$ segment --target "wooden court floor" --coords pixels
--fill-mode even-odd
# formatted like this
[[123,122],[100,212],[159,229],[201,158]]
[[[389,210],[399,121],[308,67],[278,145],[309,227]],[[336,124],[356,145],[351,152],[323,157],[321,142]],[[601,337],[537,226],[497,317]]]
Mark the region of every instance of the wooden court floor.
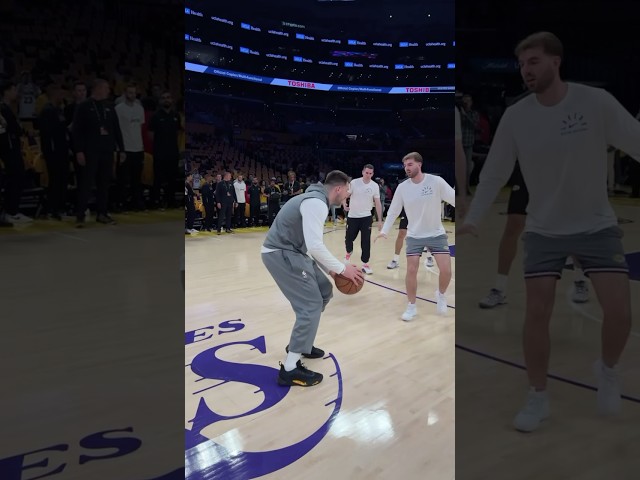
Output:
[[183,317],[183,295],[179,272],[183,246],[181,217],[167,214],[165,220],[112,226],[92,225],[77,231],[70,222],[59,222],[8,233],[0,238],[2,273],[0,277],[2,330],[0,334],[0,366],[2,381],[0,400],[0,428],[4,441],[0,442],[0,478],[46,478],[71,480],[132,478],[147,479],[157,478],[177,469],[175,450],[183,442],[166,414],[182,404],[183,390],[166,379],[182,372],[174,360],[182,354],[181,341],[175,342],[176,327]]
[[[456,383],[458,400],[456,406],[457,444],[457,478],[481,480],[490,472],[493,479],[514,479],[533,480],[541,478],[630,480],[640,478],[640,379],[640,272],[635,262],[631,282],[633,323],[631,336],[620,364],[624,399],[622,415],[614,419],[602,419],[595,414],[595,380],[591,366],[600,354],[601,313],[592,286],[588,304],[574,304],[571,300],[572,270],[565,270],[559,283],[551,327],[551,352],[549,389],[552,415],[537,432],[522,435],[511,428],[512,419],[523,404],[527,386],[522,354],[521,339],[525,303],[521,248],[511,270],[507,304],[488,311],[478,308],[478,301],[494,286],[497,264],[498,246],[505,220],[506,197],[492,209],[481,229],[479,238],[460,237],[457,247],[458,259],[464,259],[457,265],[456,366]],[[625,199],[613,202],[625,233],[624,244],[630,259],[636,262],[640,248],[640,205]]]
[[[191,479],[323,479],[453,479],[455,455],[454,390],[455,272],[448,296],[450,308],[447,317],[436,316],[434,298],[438,271],[421,265],[418,288],[418,316],[409,324],[399,319],[406,306],[404,278],[406,264],[403,249],[400,268],[390,271],[386,267],[392,257],[396,232],[373,245],[370,263],[374,271],[361,292],[350,297],[336,291],[322,318],[315,344],[326,351],[325,359],[306,360],[307,366],[326,375],[321,385],[308,388],[283,388],[275,384],[279,361],[283,361],[293,321],[293,311],[260,260],[260,248],[267,230],[257,229],[218,236],[209,232],[185,239],[186,263],[185,327],[185,384],[186,478]],[[325,243],[338,258],[343,258],[345,226],[326,224]],[[360,248],[357,238],[352,261],[359,260]],[[454,233],[449,234],[450,245],[455,243]]]

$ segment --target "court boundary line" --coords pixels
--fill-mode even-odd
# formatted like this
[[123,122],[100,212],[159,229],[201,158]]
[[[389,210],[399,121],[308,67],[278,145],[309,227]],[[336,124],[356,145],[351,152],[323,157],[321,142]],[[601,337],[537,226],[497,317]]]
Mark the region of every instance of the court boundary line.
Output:
[[[500,363],[523,370],[527,370],[524,365],[489,354],[456,343],[455,347],[468,353],[488,359]],[[597,391],[597,387],[582,382],[558,375],[550,373],[548,373],[546,378],[548,378],[582,388],[588,390]],[[640,404],[640,398],[622,394],[621,398],[632,402]]]
[[[468,353],[476,355],[499,363],[526,371],[526,367],[522,364],[505,359],[467,347],[457,343],[455,343],[455,348],[459,349]],[[548,373],[547,377],[554,380],[588,390],[597,391],[597,387],[582,382],[558,375],[550,373]],[[406,293],[401,291],[369,280],[364,280],[367,282],[380,287],[399,293],[406,295]],[[640,398],[622,394],[621,399],[640,404]],[[417,296],[416,298],[430,303],[437,303],[437,302]],[[454,306],[447,306],[451,308],[455,310]]]

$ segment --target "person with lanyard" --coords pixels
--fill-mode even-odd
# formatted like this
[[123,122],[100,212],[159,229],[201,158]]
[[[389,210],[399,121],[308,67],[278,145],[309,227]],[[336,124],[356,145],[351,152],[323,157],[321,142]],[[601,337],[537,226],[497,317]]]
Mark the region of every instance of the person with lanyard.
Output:
[[235,192],[234,188],[231,182],[231,172],[225,172],[223,181],[217,184],[215,195],[218,209],[218,214],[217,233],[221,235],[222,224],[225,223],[225,233],[233,233],[231,226],[232,217],[233,213],[233,209],[237,206]]
[[112,178],[114,151],[119,150],[119,161],[123,162],[126,157],[123,140],[117,116],[114,109],[105,104],[110,92],[110,85],[105,79],[96,79],[93,85],[91,96],[76,107],[73,123],[73,141],[75,146],[76,160],[81,169],[81,181],[79,186],[77,206],[77,227],[82,228],[85,223],[85,217],[92,188],[95,182],[97,189],[96,202],[97,222],[105,224],[116,224],[114,220],[108,213],[109,188]]

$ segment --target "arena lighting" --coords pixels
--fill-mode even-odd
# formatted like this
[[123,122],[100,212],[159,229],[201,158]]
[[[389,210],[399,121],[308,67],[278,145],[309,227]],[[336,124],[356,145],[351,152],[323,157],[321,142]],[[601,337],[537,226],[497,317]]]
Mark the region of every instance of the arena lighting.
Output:
[[276,86],[309,90],[324,91],[335,91],[351,93],[405,94],[403,95],[428,94],[455,94],[455,86],[399,86],[395,87],[385,86],[373,86],[328,84],[309,81],[304,81],[289,79],[283,79],[250,74],[187,62],[185,62],[185,70],[213,75],[240,80]]

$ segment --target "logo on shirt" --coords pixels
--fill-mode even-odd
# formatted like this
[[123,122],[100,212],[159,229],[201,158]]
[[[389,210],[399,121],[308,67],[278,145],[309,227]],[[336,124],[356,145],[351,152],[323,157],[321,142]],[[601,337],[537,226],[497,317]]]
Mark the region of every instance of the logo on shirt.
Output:
[[307,279],[307,273],[304,271],[302,271],[302,277],[305,279]]
[[583,114],[577,112],[572,114],[568,114],[566,118],[562,120],[561,135],[567,135],[587,131],[588,124],[584,118]]
[[421,196],[429,196],[433,195],[433,188],[430,186],[423,186],[421,192]]

